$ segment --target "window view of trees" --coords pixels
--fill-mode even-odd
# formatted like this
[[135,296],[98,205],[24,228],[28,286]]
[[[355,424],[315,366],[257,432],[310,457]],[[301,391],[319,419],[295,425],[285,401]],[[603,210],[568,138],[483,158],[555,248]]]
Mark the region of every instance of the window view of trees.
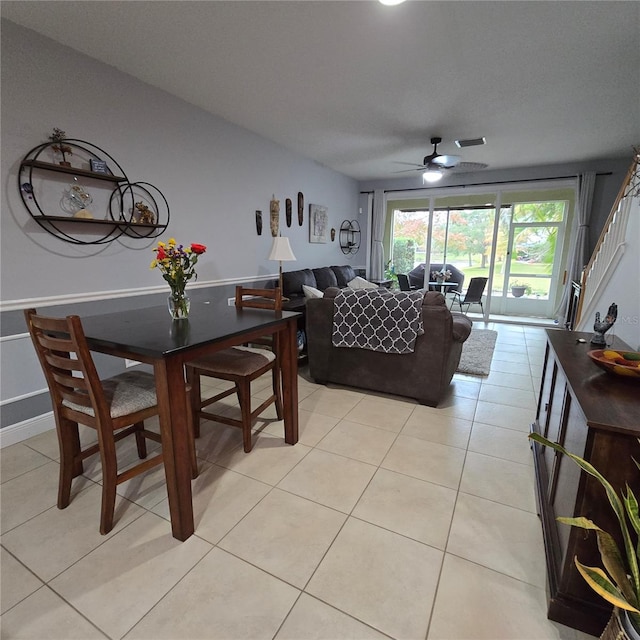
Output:
[[[492,295],[513,295],[510,288],[517,284],[525,289],[525,295],[546,299],[549,294],[559,228],[566,214],[566,200],[541,202],[531,202],[503,205],[499,213],[492,290]],[[489,276],[495,216],[495,208],[489,205],[475,208],[438,208],[434,210],[432,224],[430,262],[436,263],[446,262],[455,266],[465,273],[466,282],[473,276]],[[407,273],[417,265],[425,262],[429,217],[429,211],[396,210],[394,214],[391,262],[396,273]],[[516,298],[524,294],[516,291]]]

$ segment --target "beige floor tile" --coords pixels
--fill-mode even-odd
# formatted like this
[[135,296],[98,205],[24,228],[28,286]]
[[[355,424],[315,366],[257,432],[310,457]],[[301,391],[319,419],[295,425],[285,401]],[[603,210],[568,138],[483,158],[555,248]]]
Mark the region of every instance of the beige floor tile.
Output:
[[238,428],[207,420],[202,420],[200,426],[200,437],[195,440],[197,456],[204,459],[212,462],[219,458],[229,454],[233,451],[242,446],[242,431]]
[[[312,447],[316,445],[339,422],[338,418],[332,417],[299,409],[299,443]],[[267,425],[263,431],[272,435],[282,437],[282,423]]]
[[342,419],[364,398],[364,394],[360,394],[347,390],[322,387],[308,396],[299,403],[299,408]]
[[517,407],[526,409],[535,413],[536,405],[536,399],[534,395],[532,387],[528,390],[524,390],[512,388],[506,389],[502,386],[498,386],[489,384],[483,384],[481,390],[479,398],[480,401]]
[[308,585],[306,591],[311,594],[383,632],[397,638],[425,638],[430,610],[434,597],[443,555],[441,551],[364,522],[351,518],[345,525]]
[[[57,504],[59,464],[55,462],[48,463],[18,477],[3,483],[0,488],[0,492],[2,508],[2,516],[0,523],[2,534],[10,530]],[[71,495],[71,501],[84,489],[94,484],[81,476],[73,480]]]
[[172,591],[163,598],[125,638],[125,640],[233,640],[241,638],[269,639],[273,637],[298,597],[300,591],[220,549],[214,548]]
[[345,420],[379,428],[398,433],[413,410],[413,405],[405,403],[378,399],[374,397],[368,397],[355,406],[345,417]]
[[535,410],[530,408],[512,407],[507,405],[479,400],[474,421],[510,429],[517,431],[529,433],[531,425],[535,418]]
[[466,457],[459,491],[535,513],[536,511],[534,470],[532,466],[470,451]]
[[450,385],[450,393],[455,396],[462,398],[477,400],[480,391],[481,381],[485,378],[477,376],[474,380],[464,379],[454,376],[454,377]]
[[56,429],[53,428],[30,438],[24,441],[23,444],[36,451],[53,460],[59,460],[59,447]]
[[1,621],[3,639],[38,640],[106,640],[106,636],[97,629],[61,598],[48,587],[44,586],[2,616]]
[[299,588],[304,587],[345,521],[346,515],[313,502],[275,488],[228,534],[221,541],[218,546]]
[[263,433],[254,442],[251,452],[245,453],[241,445],[228,454],[216,457],[215,463],[219,465],[268,484],[274,486],[302,460],[311,448],[299,443],[292,445],[285,443],[283,439]]
[[276,635],[274,640],[382,640],[388,637],[361,622],[303,592]]
[[511,362],[493,358],[491,364],[491,372],[497,372],[508,373],[518,375],[529,375],[528,361],[527,357],[527,363],[522,362]]
[[447,396],[440,401],[437,408],[431,408],[435,411],[458,417],[467,420],[473,420],[475,412],[477,401],[475,398],[469,398],[452,395],[451,396]]
[[0,450],[0,482],[3,483],[51,462],[51,459],[22,443],[18,443],[4,448]]
[[468,449],[475,452],[493,456],[522,464],[533,465],[533,459],[527,434],[510,429],[474,422],[469,443]]
[[465,454],[463,450],[411,437],[400,435],[391,448],[381,465],[383,468],[454,489],[458,488],[462,472]]
[[[518,389],[528,391],[532,391],[533,387],[530,374],[520,375],[512,373],[505,373],[496,371],[492,371],[483,381],[483,384],[491,385],[511,389]],[[504,394],[509,392],[503,390]]]
[[414,437],[450,446],[465,449],[471,432],[472,422],[427,407],[417,406],[403,428],[402,435]]
[[117,493],[138,505],[147,509],[151,509],[156,505],[167,498],[166,476],[164,465],[160,465],[117,486]]
[[8,552],[3,546],[0,550],[0,613],[4,613],[26,598],[40,588],[43,584],[38,578]]
[[[206,463],[202,463],[200,473],[192,485],[195,534],[213,544],[216,543],[234,527],[271,489],[271,486],[230,470]],[[151,510],[166,519],[170,520],[168,501],[166,498]]]
[[346,513],[351,511],[376,471],[376,467],[350,458],[317,449],[313,449],[278,485],[279,488],[321,504]]
[[181,542],[172,537],[167,521],[149,512],[136,520],[52,581],[49,585],[76,609],[92,621],[109,636],[120,638],[134,625],[212,548],[210,544],[193,535],[186,542]]
[[353,511],[353,516],[442,550],[445,548],[453,513],[456,497],[455,490],[383,469],[379,469],[370,483]]
[[496,361],[502,361],[519,364],[525,367],[528,366],[528,358],[525,346],[523,344],[523,348],[514,352],[510,351],[502,350],[497,347],[495,348],[492,363]]
[[460,493],[457,501],[447,548],[448,552],[543,589],[545,588],[546,574],[542,536],[540,521],[536,514],[500,504],[478,497]]
[[116,498],[114,528],[106,535],[101,535],[99,530],[101,501],[101,487],[93,485],[76,496],[67,508],[63,510],[53,507],[2,536],[2,544],[42,580],[47,582],[67,569],[73,564],[112,537],[137,518],[145,513],[144,509],[120,497]]
[[366,463],[379,465],[397,436],[394,432],[343,420],[317,444],[317,448],[355,459]]
[[545,591],[458,557],[447,554],[445,558],[427,640],[568,640],[573,638],[572,630],[546,619],[547,602]]

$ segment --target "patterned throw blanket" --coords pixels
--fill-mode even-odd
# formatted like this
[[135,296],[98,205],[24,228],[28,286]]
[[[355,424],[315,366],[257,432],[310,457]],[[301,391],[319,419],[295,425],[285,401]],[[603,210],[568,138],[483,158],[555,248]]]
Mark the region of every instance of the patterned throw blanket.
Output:
[[413,352],[417,336],[424,334],[421,311],[424,292],[393,292],[385,289],[373,290],[345,290],[336,295],[335,300],[332,337],[332,344],[336,347],[353,347],[388,353],[403,354]]

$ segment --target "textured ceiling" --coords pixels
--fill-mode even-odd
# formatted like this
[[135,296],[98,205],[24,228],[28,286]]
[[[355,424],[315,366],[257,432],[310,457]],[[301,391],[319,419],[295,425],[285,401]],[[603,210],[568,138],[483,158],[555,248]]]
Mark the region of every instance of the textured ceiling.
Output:
[[[441,153],[458,154],[467,162],[484,162],[494,169],[632,156],[631,145],[640,144],[640,2],[576,2],[410,1],[392,8],[373,1],[221,1],[63,1],[2,2],[2,16],[41,33],[358,180],[406,176],[397,162],[419,162],[431,151],[430,136],[442,136]],[[486,136],[487,146],[457,150],[453,139]]]

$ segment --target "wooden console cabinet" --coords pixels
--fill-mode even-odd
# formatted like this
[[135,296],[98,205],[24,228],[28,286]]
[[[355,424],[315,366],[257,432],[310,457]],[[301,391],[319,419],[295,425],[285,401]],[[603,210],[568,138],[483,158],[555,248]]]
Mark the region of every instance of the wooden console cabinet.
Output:
[[[640,381],[614,376],[599,369],[586,355],[592,347],[589,343],[592,334],[547,329],[547,344],[536,418],[531,430],[563,445],[567,450],[584,458],[603,474],[616,489],[624,489],[627,483],[634,491],[637,497],[640,493],[640,474],[631,457],[640,460]],[[582,472],[572,460],[533,442],[538,508],[543,530],[547,569],[549,595],[548,618],[599,637],[610,615],[611,607],[588,587],[575,567],[574,558],[589,566],[602,566],[594,533],[556,522],[556,516],[585,516],[613,535],[622,549],[617,521],[601,485],[593,478]],[[612,348],[630,350],[626,344],[616,338]],[[586,339],[586,343],[576,342],[580,338]]]

